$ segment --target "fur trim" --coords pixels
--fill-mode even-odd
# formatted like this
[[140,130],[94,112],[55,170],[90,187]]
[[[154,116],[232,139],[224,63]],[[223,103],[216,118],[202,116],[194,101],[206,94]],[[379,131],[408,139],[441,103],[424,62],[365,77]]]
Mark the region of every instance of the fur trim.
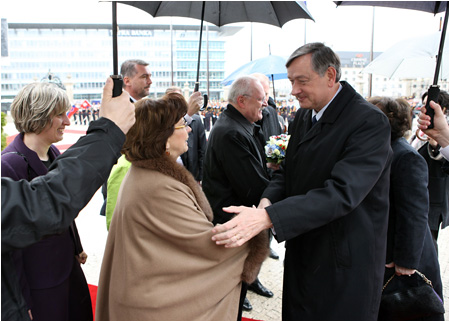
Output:
[[253,283],[256,279],[258,275],[263,262],[268,256],[270,251],[269,244],[269,234],[267,230],[264,230],[247,242],[249,243],[250,251],[245,261],[243,271],[241,275],[241,280],[249,284]]
[[213,213],[209,203],[206,197],[198,183],[195,180],[191,173],[183,166],[174,161],[164,154],[162,157],[155,159],[142,160],[136,161],[132,161],[132,164],[138,167],[144,168],[156,171],[171,177],[180,182],[188,186],[192,191],[198,203],[203,211],[210,222],[212,222],[213,217]]

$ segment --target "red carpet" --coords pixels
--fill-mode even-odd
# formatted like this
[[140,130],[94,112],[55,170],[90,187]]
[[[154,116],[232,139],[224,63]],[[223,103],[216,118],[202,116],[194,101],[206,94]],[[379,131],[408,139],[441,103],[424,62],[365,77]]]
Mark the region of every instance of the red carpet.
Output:
[[95,321],[95,313],[96,303],[97,289],[98,287],[94,285],[88,284],[91,298],[93,313],[94,319]]
[[[97,290],[97,286],[89,284],[89,288],[91,297],[92,306],[93,310],[94,319],[95,321],[95,314],[96,302]],[[248,318],[242,317],[242,321],[262,321],[260,320],[256,320]]]

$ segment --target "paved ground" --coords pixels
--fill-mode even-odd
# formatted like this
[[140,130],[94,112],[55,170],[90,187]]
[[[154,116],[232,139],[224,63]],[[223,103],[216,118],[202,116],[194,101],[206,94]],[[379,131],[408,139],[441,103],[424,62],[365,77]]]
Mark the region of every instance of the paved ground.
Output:
[[[98,280],[107,234],[105,217],[98,215],[103,201],[100,189],[94,196],[88,205],[85,207],[76,220],[79,232],[84,249],[88,256],[87,262],[83,267],[88,283],[98,285]],[[243,316],[249,318],[258,320],[275,321],[281,320],[281,308],[283,271],[284,243],[279,244],[273,239],[272,246],[280,256],[280,260],[275,260],[268,258],[264,263],[261,271],[259,277],[264,286],[271,290],[274,294],[274,298],[266,298],[258,295],[252,292],[248,292],[248,298],[253,306],[253,310],[249,312],[244,312]],[[446,311],[445,320],[449,322],[449,299],[450,251],[450,229],[447,228],[441,231],[439,238],[439,257],[444,288],[444,303],[446,303]],[[64,140],[56,145],[61,149],[65,149],[69,145],[75,142],[81,134],[88,127],[71,125],[66,132]],[[14,125],[9,122],[5,128],[5,132],[9,135],[15,134]]]

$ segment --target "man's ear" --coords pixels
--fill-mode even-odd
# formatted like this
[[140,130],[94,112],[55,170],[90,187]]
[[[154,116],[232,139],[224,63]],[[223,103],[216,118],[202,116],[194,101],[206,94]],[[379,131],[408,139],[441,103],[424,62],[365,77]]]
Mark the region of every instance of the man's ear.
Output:
[[335,68],[333,67],[328,67],[327,71],[326,71],[325,75],[327,78],[327,82],[329,87],[333,87],[336,82],[336,75],[337,73]]
[[238,95],[237,102],[240,108],[244,108],[245,107],[244,102],[245,104],[245,96],[243,95],[239,96]]
[[124,76],[126,77],[123,77],[123,82],[125,85],[129,85],[130,81],[130,78],[128,76]]

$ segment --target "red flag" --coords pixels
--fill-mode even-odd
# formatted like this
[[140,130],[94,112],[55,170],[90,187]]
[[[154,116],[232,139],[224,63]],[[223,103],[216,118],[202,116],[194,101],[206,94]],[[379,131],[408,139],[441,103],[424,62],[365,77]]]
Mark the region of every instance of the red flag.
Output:
[[86,100],[84,100],[82,104],[81,103],[81,107],[84,109],[88,109],[86,108],[91,107],[91,104]]
[[72,105],[71,109],[67,112],[67,116],[70,120],[70,117],[72,117],[74,113],[75,114],[78,110],[79,109],[75,104],[73,105]]

